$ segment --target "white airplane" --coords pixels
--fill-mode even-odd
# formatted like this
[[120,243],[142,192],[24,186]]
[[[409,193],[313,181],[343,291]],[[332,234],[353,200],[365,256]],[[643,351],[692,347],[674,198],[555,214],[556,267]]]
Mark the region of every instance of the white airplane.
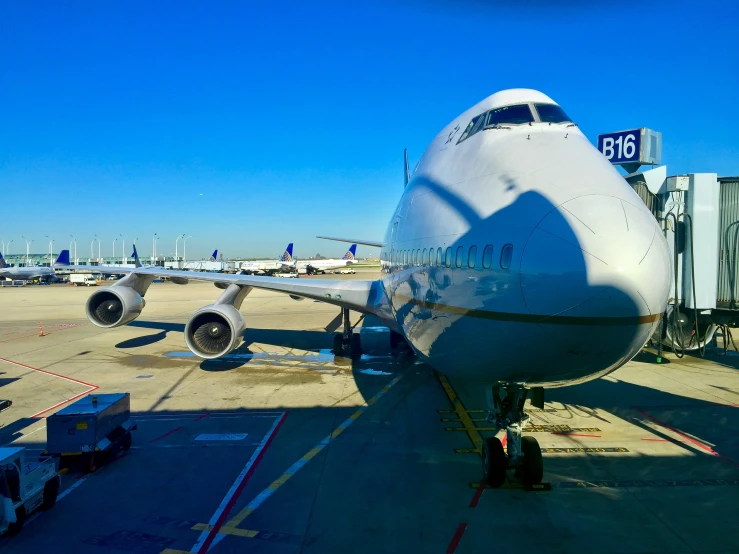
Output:
[[[335,338],[336,350],[359,347],[359,335],[351,333],[349,310],[377,316],[391,329],[391,340],[405,339],[419,357],[436,370],[452,378],[474,382],[487,388],[492,424],[507,431],[507,455],[497,437],[486,437],[482,454],[483,480],[495,488],[504,482],[507,469],[514,469],[526,483],[540,483],[543,473],[542,454],[535,438],[520,436],[527,418],[523,405],[530,390],[534,406],[543,407],[543,388],[573,385],[604,376],[630,360],[650,337],[666,308],[670,278],[670,261],[667,244],[654,217],[627,183],[552,99],[536,90],[512,89],[493,94],[454,119],[433,139],[410,178],[406,167],[406,186],[382,242],[349,241],[381,248],[382,279],[370,281],[295,280],[237,275],[215,275],[168,271],[184,284],[190,279],[211,281],[225,290],[216,302],[195,312],[184,328],[186,344],[197,356],[217,359],[239,346],[245,326],[240,304],[253,287],[282,292],[297,300],[308,298],[341,306],[344,316],[344,332]],[[93,292],[85,306],[89,320],[101,327],[114,327],[132,322],[144,309],[144,294],[160,269],[136,269],[112,286]]]
[[321,259],[297,261],[296,266],[299,273],[307,273],[316,274],[347,267],[357,263],[355,259],[357,244],[352,244],[344,256],[340,259]]
[[17,280],[31,280],[39,278],[50,278],[55,279],[56,275],[54,267],[65,267],[70,263],[68,250],[63,250],[57,258],[52,267],[36,266],[12,267],[7,264],[1,252],[0,255],[0,278],[7,278]]
[[246,261],[242,263],[240,268],[242,273],[246,275],[258,274],[271,275],[278,272],[287,271],[295,268],[295,261],[292,256],[293,248],[293,243],[289,243],[285,251],[279,260],[266,260]]

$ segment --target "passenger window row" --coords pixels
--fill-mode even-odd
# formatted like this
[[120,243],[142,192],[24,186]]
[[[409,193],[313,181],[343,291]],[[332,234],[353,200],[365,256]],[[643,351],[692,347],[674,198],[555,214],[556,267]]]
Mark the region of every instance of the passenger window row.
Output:
[[[394,251],[392,255],[392,264],[402,266],[420,266],[456,268],[461,268],[465,266],[472,269],[478,267],[478,248],[474,245],[467,249],[461,245],[454,248],[448,246],[445,251],[441,248],[417,249]],[[509,269],[512,261],[513,244],[505,244],[501,249],[499,263],[501,269]],[[490,269],[493,263],[493,245],[486,245],[482,253],[480,264],[483,269]]]

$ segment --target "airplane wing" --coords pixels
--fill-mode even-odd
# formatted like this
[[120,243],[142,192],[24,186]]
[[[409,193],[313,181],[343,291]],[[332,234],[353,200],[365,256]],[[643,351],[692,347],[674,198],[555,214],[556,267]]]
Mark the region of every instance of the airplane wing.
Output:
[[363,240],[343,238],[330,237],[322,236],[317,236],[317,238],[342,242],[360,244],[368,246],[378,247],[380,248],[384,246],[384,243],[380,242]]
[[258,288],[283,293],[299,299],[307,298],[332,304],[364,313],[380,315],[386,312],[388,304],[381,281],[354,281],[302,279],[288,279],[273,277],[171,270],[158,267],[120,268],[109,266],[62,266],[57,269],[80,269],[103,273],[121,273],[134,274],[130,277],[141,278],[167,277],[180,284],[186,284],[189,280],[211,282],[225,285],[234,284],[244,287]]

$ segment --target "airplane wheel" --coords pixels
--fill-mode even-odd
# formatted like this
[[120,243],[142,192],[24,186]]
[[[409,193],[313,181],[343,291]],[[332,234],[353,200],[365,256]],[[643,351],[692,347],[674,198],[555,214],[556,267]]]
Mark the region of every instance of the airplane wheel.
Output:
[[333,351],[334,355],[339,356],[343,355],[343,338],[341,333],[335,333],[333,340]]
[[351,337],[351,358],[359,358],[361,355],[361,341],[359,333],[353,333]]
[[483,482],[489,486],[495,488],[502,486],[506,479],[507,459],[501,441],[496,437],[487,437],[484,441],[482,456]]
[[543,476],[543,462],[541,450],[537,440],[533,437],[525,436],[521,438],[521,448],[523,456],[523,464],[520,469],[520,476],[525,484],[537,484],[541,483]]

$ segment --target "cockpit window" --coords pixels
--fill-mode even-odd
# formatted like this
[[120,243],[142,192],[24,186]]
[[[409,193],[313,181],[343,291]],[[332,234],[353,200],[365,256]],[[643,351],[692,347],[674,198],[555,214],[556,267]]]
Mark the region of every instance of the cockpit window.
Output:
[[541,122],[546,123],[559,123],[570,122],[572,121],[563,110],[560,106],[552,104],[535,104]]
[[468,138],[482,129],[482,124],[485,118],[485,114],[480,114],[471,120],[464,132],[459,139],[457,144]]
[[528,104],[506,106],[492,110],[487,115],[487,120],[484,126],[489,127],[497,125],[510,124],[522,124],[534,122],[534,117]]

